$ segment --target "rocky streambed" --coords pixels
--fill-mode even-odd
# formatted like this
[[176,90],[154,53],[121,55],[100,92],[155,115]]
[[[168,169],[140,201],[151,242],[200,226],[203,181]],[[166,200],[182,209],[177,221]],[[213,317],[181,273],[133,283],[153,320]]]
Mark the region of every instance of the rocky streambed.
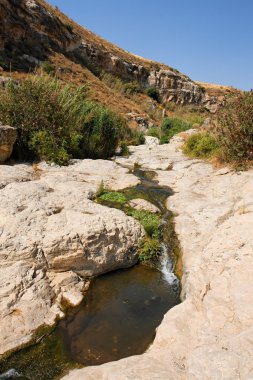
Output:
[[[130,208],[135,207],[141,210],[148,209],[150,217],[155,213],[155,218],[161,221],[162,232],[160,236],[161,252],[154,266],[148,267],[141,265],[136,265],[132,269],[115,271],[99,277],[92,281],[83,301],[78,307],[70,309],[65,318],[53,329],[44,328],[32,344],[21,350],[11,355],[0,363],[0,367],[5,377],[29,379],[36,377],[42,380],[54,379],[64,372],[67,368],[78,367],[82,365],[95,365],[119,359],[136,354],[142,354],[153,341],[157,327],[168,310],[180,302],[179,295],[180,291],[179,282],[173,272],[176,263],[172,247],[175,239],[171,225],[171,217],[164,203],[171,192],[167,186],[161,187],[152,179],[153,173],[135,169],[134,174],[138,180],[136,186],[129,188],[122,193],[107,193],[118,196],[126,196],[133,200],[128,202]],[[116,209],[128,207],[117,202],[109,201],[104,204],[110,207],[112,212]],[[49,270],[47,275],[52,277],[53,282],[57,276],[66,276],[66,272],[59,274]],[[59,307],[64,310],[64,297]],[[110,163],[111,167],[115,170],[115,164]],[[45,174],[40,174],[40,182]],[[137,252],[133,252],[134,258]],[[125,265],[121,263],[117,265]]]
[[130,166],[136,163],[150,170],[155,170],[160,185],[170,186],[175,193],[167,200],[167,207],[175,213],[175,226],[181,245],[183,257],[182,302],[167,313],[158,329],[154,342],[144,355],[133,356],[119,361],[72,371],[63,380],[96,379],[107,380],[140,379],[221,380],[219,379],[233,380],[237,379],[248,380],[253,379],[253,298],[252,294],[253,282],[253,171],[243,172],[234,172],[226,168],[219,169],[201,161],[188,159],[181,153],[182,138],[177,136],[167,145],[160,146],[155,145],[135,147],[131,149],[132,155],[128,158],[118,158],[121,164]]
[[[159,146],[153,141],[148,145],[131,148],[131,156],[127,158],[117,158],[117,163],[86,160],[67,168],[49,167],[43,164],[33,168],[22,165],[18,168],[1,166],[1,211],[0,224],[1,264],[1,347],[2,353],[29,340],[33,331],[43,323],[52,324],[57,315],[62,316],[62,301],[75,305],[81,302],[84,284],[81,275],[99,274],[114,269],[131,266],[137,262],[137,256],[133,253],[144,233],[139,223],[119,210],[109,208],[95,203],[92,199],[101,180],[112,189],[117,190],[140,185],[142,181],[123,167],[139,167],[154,171],[161,187],[171,187],[174,192],[167,200],[167,208],[175,213],[175,226],[183,254],[182,303],[172,308],[164,317],[157,331],[154,342],[145,353],[105,364],[73,370],[63,378],[67,380],[82,379],[216,379],[253,379],[253,300],[252,296],[253,276],[253,213],[253,170],[244,173],[214,168],[209,164],[196,160],[187,159],[181,152],[182,139],[176,136],[170,144]],[[83,263],[83,246],[89,247]],[[91,220],[96,229],[90,229]]]

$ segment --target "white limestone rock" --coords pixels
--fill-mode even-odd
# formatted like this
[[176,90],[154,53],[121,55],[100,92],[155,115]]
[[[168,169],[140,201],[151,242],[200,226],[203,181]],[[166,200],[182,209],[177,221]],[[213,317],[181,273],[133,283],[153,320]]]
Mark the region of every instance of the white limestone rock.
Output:
[[1,262],[0,275],[0,355],[29,341],[34,331],[43,324],[52,325],[57,317],[64,317],[60,304],[65,301],[73,305],[79,304],[83,297],[83,289],[87,288],[82,277],[91,276],[117,269],[131,266],[137,262],[137,248],[144,234],[144,230],[137,221],[118,210],[105,207],[92,200],[102,179],[106,186],[116,190],[136,184],[140,181],[125,169],[110,161],[78,160],[68,167],[51,166],[44,163],[34,167],[28,165],[0,166],[0,176],[2,184],[0,191],[0,258]]
[[[181,380],[232,380],[239,379],[248,380],[253,379],[253,275],[253,169],[247,172],[237,173],[227,169],[217,170],[210,165],[197,160],[191,160],[185,157],[180,150],[183,140],[176,136],[169,145],[162,146],[158,151],[157,146],[132,148],[132,156],[120,162],[127,163],[137,161],[149,168],[160,167],[156,172],[159,183],[171,187],[175,192],[168,200],[168,206],[175,214],[175,226],[182,248],[183,258],[182,303],[172,309],[167,313],[158,329],[154,343],[145,354],[128,358],[98,366],[72,371],[63,380],[95,379],[108,380],[151,380],[155,379],[164,380],[172,379]],[[166,170],[168,161],[172,162],[170,168]]]

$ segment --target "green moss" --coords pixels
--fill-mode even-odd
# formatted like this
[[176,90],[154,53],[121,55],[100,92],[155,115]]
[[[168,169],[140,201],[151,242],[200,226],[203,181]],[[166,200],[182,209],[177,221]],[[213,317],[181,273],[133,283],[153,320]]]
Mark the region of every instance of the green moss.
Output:
[[149,237],[155,238],[159,238],[160,234],[160,229],[161,221],[159,215],[153,213],[145,210],[141,210],[129,209],[127,213],[129,215],[133,217],[139,221],[143,226],[145,230]]
[[127,198],[124,194],[120,192],[106,191],[101,195],[99,196],[98,200],[100,201],[113,202],[122,203],[122,204],[126,203],[128,199]]
[[21,375],[20,379],[23,380],[32,379],[49,380],[53,380],[59,377],[61,378],[67,371],[78,366],[77,363],[71,362],[67,357],[63,349],[63,345],[53,331],[55,327],[41,326],[34,335],[32,342],[15,352],[10,354],[0,361],[0,373],[5,372],[11,368],[14,368]]

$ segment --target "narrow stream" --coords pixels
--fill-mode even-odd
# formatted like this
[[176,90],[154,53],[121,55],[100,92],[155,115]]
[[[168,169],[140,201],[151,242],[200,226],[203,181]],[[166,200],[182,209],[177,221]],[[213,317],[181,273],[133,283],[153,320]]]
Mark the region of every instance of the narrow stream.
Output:
[[160,209],[163,223],[163,236],[161,244],[161,258],[158,268],[152,268],[141,265],[137,265],[130,269],[113,272],[94,279],[81,305],[69,311],[65,319],[59,322],[54,331],[49,334],[38,344],[28,347],[17,352],[0,364],[0,379],[15,379],[26,380],[30,379],[51,380],[60,378],[67,370],[81,366],[97,365],[129,356],[144,353],[154,339],[156,329],[161,322],[165,313],[180,302],[179,294],[180,290],[179,281],[173,272],[175,268],[175,258],[172,253],[173,249],[174,233],[171,222],[171,216],[165,205],[165,201],[171,193],[169,188],[160,187],[153,179],[152,173],[137,169],[133,172],[141,179],[141,183],[134,188],[128,190],[132,197],[143,198],[153,203]]

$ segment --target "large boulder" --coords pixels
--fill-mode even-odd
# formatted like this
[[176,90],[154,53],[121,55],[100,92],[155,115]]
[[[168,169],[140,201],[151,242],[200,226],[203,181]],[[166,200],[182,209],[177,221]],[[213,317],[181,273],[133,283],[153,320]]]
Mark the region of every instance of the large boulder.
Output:
[[82,290],[84,286],[84,278],[117,269],[129,267],[137,262],[137,247],[144,234],[143,227],[134,219],[127,216],[120,210],[110,209],[95,202],[93,197],[103,180],[104,186],[114,190],[136,185],[139,180],[127,170],[110,161],[96,160],[76,161],[68,167],[50,166],[44,163],[36,166],[22,165],[0,166],[0,279],[0,355],[28,341],[34,330],[43,324],[53,324],[57,316],[62,317],[61,303],[63,299],[75,306],[83,299]]
[[17,129],[13,127],[8,126],[4,126],[0,124],[0,163],[5,161],[10,158],[11,154],[12,154],[13,146],[16,140],[17,136]]

